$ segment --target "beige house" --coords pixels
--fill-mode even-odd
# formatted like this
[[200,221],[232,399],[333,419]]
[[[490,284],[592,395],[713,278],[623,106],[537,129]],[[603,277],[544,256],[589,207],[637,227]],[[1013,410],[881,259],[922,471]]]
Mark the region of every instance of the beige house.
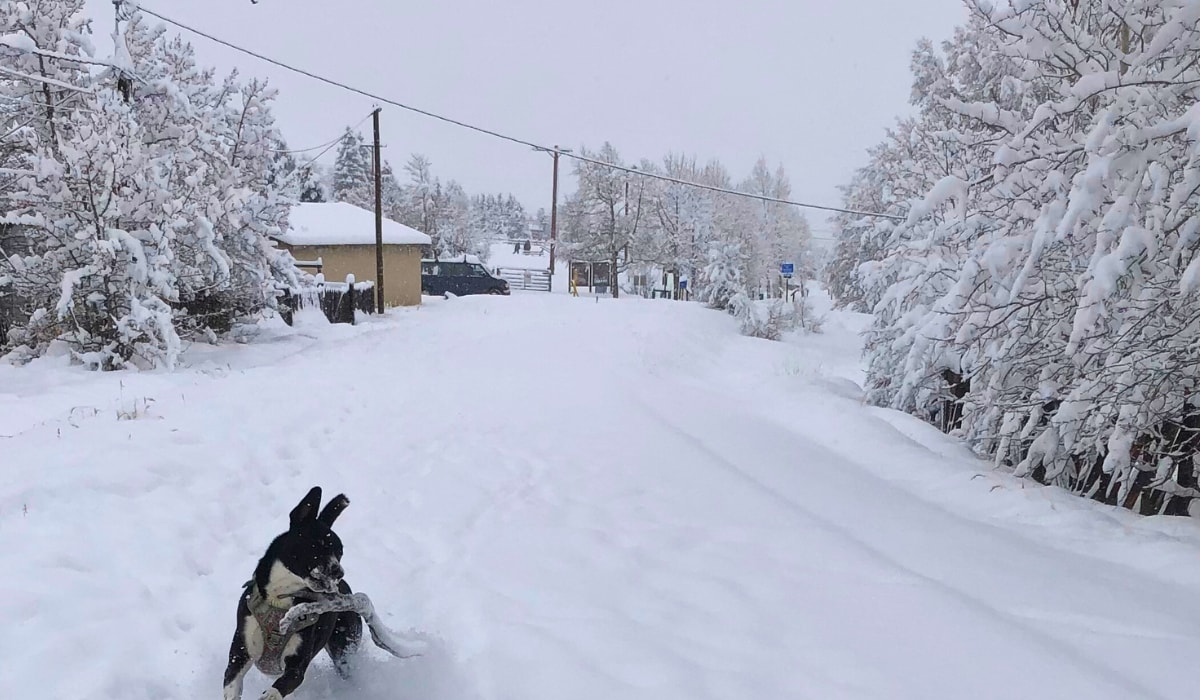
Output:
[[[376,281],[375,213],[347,203],[331,203],[300,203],[291,209],[289,231],[276,239],[304,267],[313,272],[320,271],[329,282],[343,282],[348,274],[353,274],[356,281]],[[421,250],[432,242],[429,236],[385,217],[383,223],[384,293],[385,306],[412,306],[421,304]]]

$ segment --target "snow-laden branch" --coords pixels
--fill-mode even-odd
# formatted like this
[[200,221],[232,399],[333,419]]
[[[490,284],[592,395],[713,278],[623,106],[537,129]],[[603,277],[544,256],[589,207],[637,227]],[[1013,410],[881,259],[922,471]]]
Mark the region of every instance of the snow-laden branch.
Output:
[[68,90],[91,95],[94,91],[88,88],[84,88],[51,78],[47,77],[23,73],[19,71],[2,66],[0,66],[0,72],[12,76],[16,78],[33,82],[37,82]]
[[34,55],[77,63],[109,67],[113,65],[111,61],[53,51],[39,48],[30,36],[15,33],[0,36],[0,46],[20,52]]

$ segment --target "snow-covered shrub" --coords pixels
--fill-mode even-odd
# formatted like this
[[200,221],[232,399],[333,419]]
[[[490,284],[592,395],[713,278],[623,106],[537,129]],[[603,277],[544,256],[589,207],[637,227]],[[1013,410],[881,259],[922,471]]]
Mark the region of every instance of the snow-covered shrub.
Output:
[[796,327],[810,333],[821,333],[823,330],[825,318],[817,314],[809,296],[797,293],[792,298],[791,305]]
[[742,272],[745,266],[745,257],[740,243],[718,243],[709,252],[708,263],[702,273],[701,283],[698,292],[698,299],[712,308],[722,310],[731,308],[744,299],[748,301]]
[[796,305],[792,302],[780,299],[754,300],[741,291],[731,299],[728,309],[739,321],[741,333],[750,337],[778,341],[782,339],[785,333],[797,329],[800,325],[802,318]]

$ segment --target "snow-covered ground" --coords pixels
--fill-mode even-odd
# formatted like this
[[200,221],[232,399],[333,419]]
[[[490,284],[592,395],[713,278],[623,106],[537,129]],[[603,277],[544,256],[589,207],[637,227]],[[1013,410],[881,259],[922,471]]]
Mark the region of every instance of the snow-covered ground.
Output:
[[[6,571],[0,578],[0,698],[151,700],[217,698],[240,586],[298,498],[314,483],[353,502],[339,522],[349,582],[371,596],[394,629],[416,628],[434,639],[431,654],[402,663],[370,648],[354,683],[339,682],[323,655],[296,696],[302,700],[627,700],[917,698],[1183,698],[1195,694],[1189,663],[1200,654],[1200,529],[1193,520],[1136,517],[992,472],[956,443],[914,419],[861,404],[856,332],[864,317],[831,313],[824,334],[775,343],[739,337],[732,319],[697,305],[528,294],[439,300],[354,327],[331,327],[305,313],[295,329],[270,328],[248,346],[192,347],[179,373],[91,374],[51,357],[21,369],[0,365],[0,546]],[[255,698],[267,682],[251,670],[246,697]]]

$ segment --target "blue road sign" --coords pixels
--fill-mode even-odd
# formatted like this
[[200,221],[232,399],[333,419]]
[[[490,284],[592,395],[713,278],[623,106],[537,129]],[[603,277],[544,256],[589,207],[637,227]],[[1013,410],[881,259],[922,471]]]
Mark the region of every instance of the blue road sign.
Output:
[[794,263],[786,262],[781,264],[780,268],[781,274],[784,278],[790,278],[794,276]]
[[688,286],[688,280],[686,279],[680,279],[679,286],[680,290],[686,290]]

